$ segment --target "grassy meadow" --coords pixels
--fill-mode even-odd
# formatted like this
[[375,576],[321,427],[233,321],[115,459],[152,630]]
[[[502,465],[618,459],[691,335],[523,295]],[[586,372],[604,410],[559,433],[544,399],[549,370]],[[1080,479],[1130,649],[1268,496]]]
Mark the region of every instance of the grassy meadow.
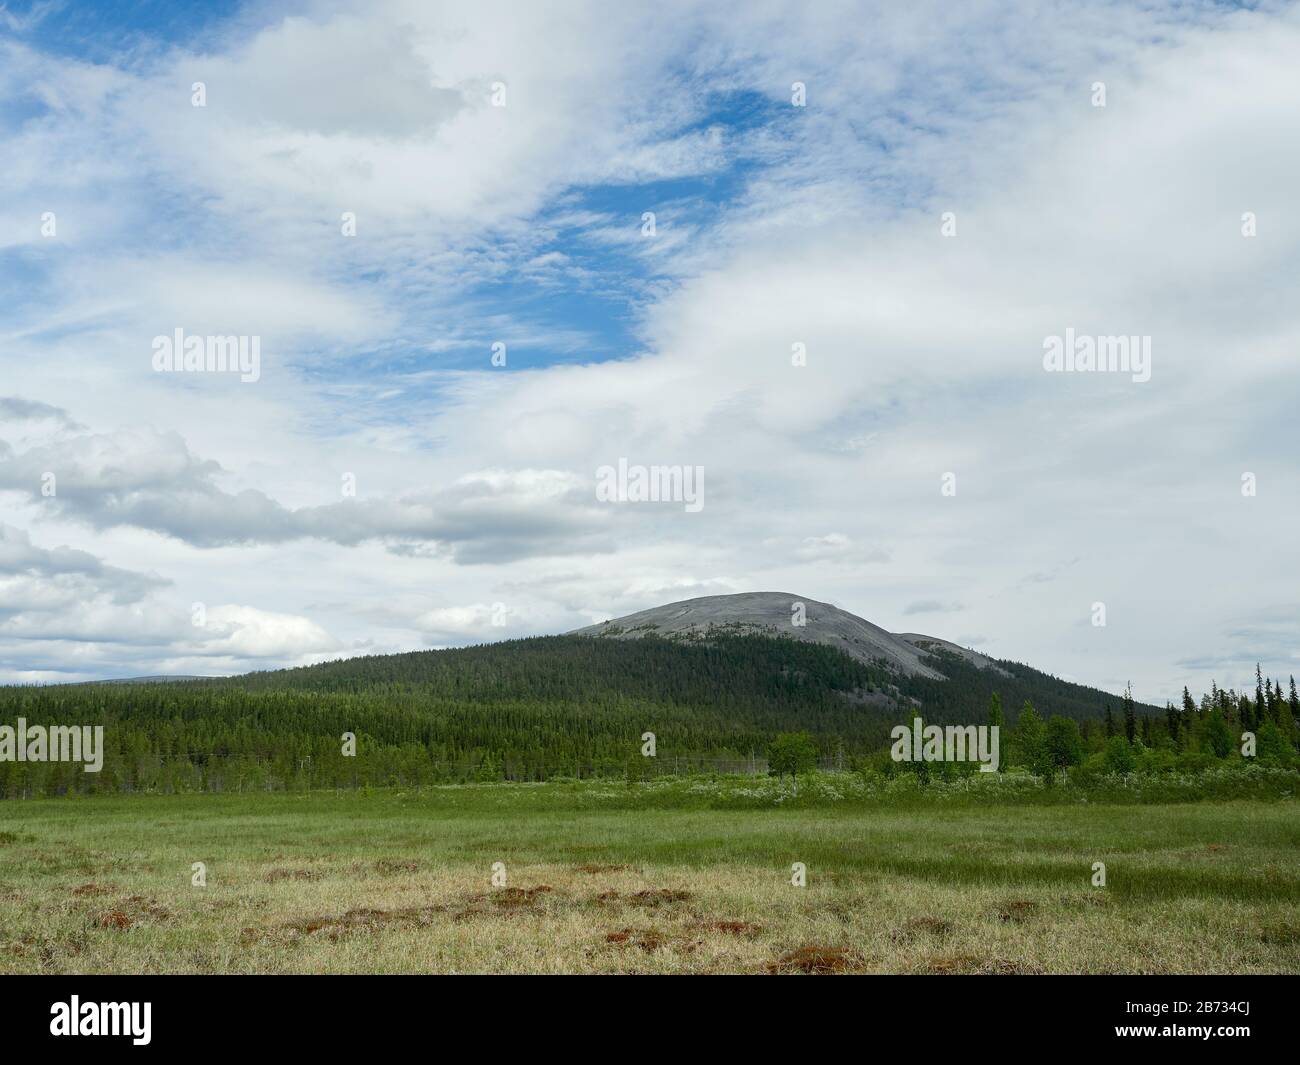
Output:
[[[632,786],[606,783],[454,786],[408,791],[97,797],[0,803],[0,973],[395,973],[418,972],[765,973],[837,971],[927,973],[1271,973],[1300,971],[1300,824],[1293,799],[1168,803],[1031,802],[1010,793],[1001,804],[959,793],[849,795],[827,776],[790,795],[788,783],[727,778]],[[1106,863],[1107,886],[1092,886],[1092,865]],[[807,886],[791,885],[794,862],[807,866]],[[206,866],[206,887],[192,884],[194,862]],[[506,884],[491,884],[497,862],[504,864]]]

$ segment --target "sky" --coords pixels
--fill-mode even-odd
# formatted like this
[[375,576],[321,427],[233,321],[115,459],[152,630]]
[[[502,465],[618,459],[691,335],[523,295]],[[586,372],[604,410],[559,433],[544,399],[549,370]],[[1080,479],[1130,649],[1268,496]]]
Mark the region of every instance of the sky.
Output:
[[[1155,704],[1208,689],[1300,672],[1300,365],[1300,12],[1294,4],[1144,3],[636,3],[7,3],[0,16],[0,682],[39,683],[154,674],[218,674],[558,632],[679,598],[772,590],[845,608],[892,631],[925,633]],[[256,343],[257,373],[157,370],[159,340],[176,335]],[[699,506],[600,494],[601,469],[698,470]],[[1044,358],[1054,339],[1094,346],[1129,336],[1145,367],[1058,370]]]

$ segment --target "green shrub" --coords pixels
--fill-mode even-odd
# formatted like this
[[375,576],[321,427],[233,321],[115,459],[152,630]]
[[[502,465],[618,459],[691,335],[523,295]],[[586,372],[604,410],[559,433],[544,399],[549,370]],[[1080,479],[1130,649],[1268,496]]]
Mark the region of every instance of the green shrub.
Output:
[[1115,735],[1108,740],[1103,753],[1104,760],[1107,771],[1112,773],[1125,774],[1133,772],[1137,765],[1137,760],[1133,747],[1124,735]]

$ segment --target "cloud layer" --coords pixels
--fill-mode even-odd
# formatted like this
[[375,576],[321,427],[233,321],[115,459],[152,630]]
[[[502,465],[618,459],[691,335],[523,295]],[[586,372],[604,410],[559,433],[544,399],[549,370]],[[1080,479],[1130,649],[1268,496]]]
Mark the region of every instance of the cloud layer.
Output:
[[[1291,5],[1232,12],[1210,4],[976,6],[764,3],[725,18],[701,5],[331,5],[249,8],[237,19],[111,57],[53,54],[37,19],[0,29],[0,227],[0,284],[15,312],[0,329],[0,493],[5,523],[0,675],[17,678],[229,669],[552,631],[690,595],[789,587],[897,631],[924,623],[945,638],[1157,701],[1190,687],[1246,683],[1258,658],[1274,676],[1300,666],[1300,625],[1285,575],[1297,567],[1296,352],[1300,315],[1290,291],[1300,250],[1293,177],[1300,168],[1300,21]],[[151,372],[150,341],[174,330],[262,338],[261,380]],[[598,501],[595,470],[619,462],[705,468],[705,508]],[[1152,376],[1044,372],[1043,341],[1066,333],[1150,337]],[[209,629],[190,623],[191,603],[208,603]]]

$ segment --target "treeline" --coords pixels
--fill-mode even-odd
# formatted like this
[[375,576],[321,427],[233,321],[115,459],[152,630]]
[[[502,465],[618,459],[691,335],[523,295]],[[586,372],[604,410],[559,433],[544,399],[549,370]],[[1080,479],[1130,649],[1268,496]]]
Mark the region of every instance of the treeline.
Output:
[[[1198,701],[1185,686],[1180,704],[1168,703],[1161,714],[1143,714],[1128,690],[1116,706],[1106,704],[1101,718],[1082,721],[1055,712],[1046,717],[1027,699],[1009,729],[999,692],[990,695],[986,724],[999,726],[1002,738],[999,769],[1024,768],[1050,783],[1065,774],[1082,783],[1101,774],[1195,772],[1233,761],[1274,768],[1300,768],[1300,706],[1294,677],[1289,677],[1289,689],[1285,694],[1280,681],[1264,680],[1257,665],[1255,697],[1213,685]],[[885,750],[853,761],[853,768],[886,773],[911,772],[925,778],[933,776],[949,777],[977,771],[977,764],[932,762],[896,763]]]
[[[1217,752],[1223,748],[1221,722],[1233,743],[1244,722],[1269,721],[1294,751],[1296,710],[1273,681],[1260,683],[1258,700],[1215,688],[1198,704],[1166,713],[1004,662],[1002,674],[980,670],[948,655],[935,660],[950,682],[906,679],[822,645],[785,638],[716,634],[705,640],[544,637],[455,650],[360,658],[216,681],[0,688],[0,724],[105,726],[103,769],[94,774],[73,763],[0,761],[0,797],[15,798],[73,793],[289,790],[650,774],[673,761],[746,761],[760,756],[779,733],[807,732],[822,759],[844,765],[869,759],[888,748],[890,728],[915,704],[929,723],[974,723],[986,720],[995,687],[1010,706],[1031,704],[1072,723],[1084,756],[1098,753],[1114,730],[1127,727],[1144,751]],[[646,732],[654,733],[656,759],[641,756]],[[1009,738],[1012,755],[1026,744],[1015,732]]]
[[[904,695],[923,710],[925,720],[940,723],[974,723],[980,721],[994,694],[1009,708],[1019,707],[1028,702],[1040,707],[1050,707],[1052,712],[1082,723],[1103,718],[1107,708],[1116,706],[1117,697],[1102,690],[1066,681],[1019,663],[996,661],[996,669],[981,669],[951,652],[939,651],[926,660],[948,679],[910,678],[901,684]],[[1154,705],[1134,703],[1138,715],[1157,715],[1161,710]]]
[[812,732],[830,752],[841,742],[863,752],[888,733],[888,717],[864,711],[857,699],[872,692],[883,695],[888,674],[819,644],[755,637],[728,637],[702,644],[655,639],[620,641],[555,636],[451,651],[364,658],[223,680],[154,684],[0,688],[0,724],[105,725],[104,769],[93,775],[70,763],[0,762],[0,796],[13,797],[108,791],[234,791],[376,786],[619,775],[644,771],[643,734],[653,732],[659,759],[743,760],[760,755],[772,735],[796,728]]

